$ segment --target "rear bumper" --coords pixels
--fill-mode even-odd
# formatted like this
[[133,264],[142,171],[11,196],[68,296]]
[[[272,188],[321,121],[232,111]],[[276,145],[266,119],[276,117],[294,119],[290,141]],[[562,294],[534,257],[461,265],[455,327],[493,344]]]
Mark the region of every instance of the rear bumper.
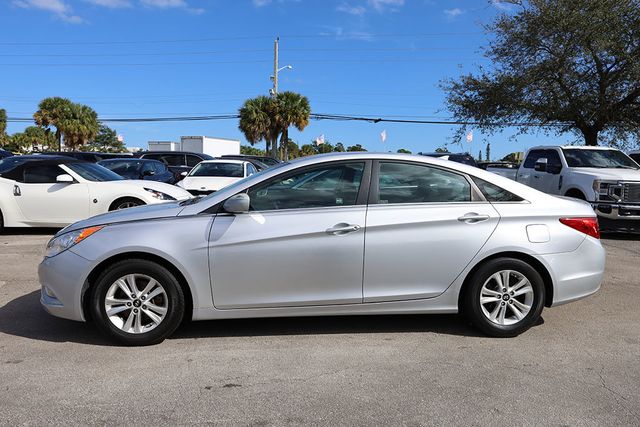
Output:
[[600,289],[605,266],[605,251],[599,240],[587,236],[582,244],[574,252],[545,255],[541,256],[549,268],[554,284],[554,292],[552,306],[557,306],[587,297]]

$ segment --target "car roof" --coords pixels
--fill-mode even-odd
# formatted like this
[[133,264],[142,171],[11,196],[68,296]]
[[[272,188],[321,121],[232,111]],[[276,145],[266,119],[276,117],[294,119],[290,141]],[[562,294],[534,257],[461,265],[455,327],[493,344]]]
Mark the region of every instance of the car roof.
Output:
[[588,146],[566,145],[549,145],[547,146],[537,146],[531,147],[528,151],[534,150],[545,149],[556,149],[558,148],[565,149],[592,150],[619,150],[613,147],[599,146]]
[[202,153],[186,151],[173,151],[167,150],[169,151],[145,151],[140,153],[136,153],[141,156],[151,154],[190,154],[199,156],[210,157],[209,155]]
[[34,161],[45,161],[63,163],[89,163],[89,162],[71,157],[62,155],[36,154],[31,154],[29,155],[12,156],[15,160]]
[[250,162],[242,160],[232,159],[215,159],[213,160],[204,160],[199,163],[222,163],[241,164],[250,163]]

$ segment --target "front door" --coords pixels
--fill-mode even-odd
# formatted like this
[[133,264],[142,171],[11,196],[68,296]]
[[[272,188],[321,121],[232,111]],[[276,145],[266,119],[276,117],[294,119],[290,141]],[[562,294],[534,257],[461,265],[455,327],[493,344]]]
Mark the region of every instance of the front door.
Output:
[[362,269],[364,253],[364,230],[366,214],[366,203],[365,162],[340,162],[333,164],[289,172],[248,190],[252,208],[249,213],[235,215],[219,213],[214,221],[210,237],[210,267],[214,304],[218,309],[301,306],[362,303]]
[[69,224],[85,218],[89,216],[89,194],[87,184],[83,183],[56,183],[57,175],[68,174],[57,165],[46,164],[42,165],[35,164],[25,167],[23,181],[15,184],[14,196],[19,207],[28,222],[61,225]]
[[455,172],[425,165],[381,160],[372,177],[372,195],[367,215],[364,273],[364,302],[404,300],[435,297],[445,291],[483,246],[497,225],[499,216],[490,203],[476,200],[472,195],[471,184],[465,176]]

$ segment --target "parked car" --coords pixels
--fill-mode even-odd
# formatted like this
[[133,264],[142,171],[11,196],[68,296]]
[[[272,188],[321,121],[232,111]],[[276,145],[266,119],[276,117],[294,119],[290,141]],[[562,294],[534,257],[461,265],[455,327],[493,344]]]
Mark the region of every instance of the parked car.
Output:
[[477,164],[474,158],[468,153],[442,153],[438,152],[428,153],[424,153],[420,152],[419,155],[431,157],[439,158],[443,160],[447,160],[472,166],[477,167]]
[[514,180],[516,180],[517,171],[519,167],[518,163],[508,162],[478,162],[478,167],[488,171],[505,177]]
[[629,153],[629,157],[631,157],[636,163],[640,164],[640,150],[635,150],[637,151],[632,151]]
[[180,181],[184,177],[183,173],[192,171],[190,170],[203,160],[213,160],[214,158],[206,154],[200,153],[173,151],[153,151],[149,152],[143,152],[138,154],[137,157],[145,159],[158,160],[165,164],[174,174],[176,181]]
[[[245,155],[239,154],[241,155],[224,155],[220,157],[220,159],[231,160],[239,160],[246,161],[252,164],[258,172],[266,169],[271,166],[268,165],[259,160],[258,161],[258,156],[253,156]],[[264,158],[263,156],[259,156],[260,158]]]
[[94,215],[114,210],[136,206],[190,198],[189,193],[172,185],[157,182],[124,180],[122,177],[99,165],[63,156],[35,155],[10,157],[0,160],[0,227],[61,227]]
[[233,159],[244,160],[248,161],[255,160],[260,162],[268,167],[274,166],[282,162],[281,161],[272,157],[268,156],[247,155],[241,154],[223,155],[219,158],[228,159]]
[[423,156],[367,153],[333,153],[292,160],[237,182],[204,198],[120,211],[78,222],[55,235],[47,245],[45,257],[39,268],[42,304],[52,315],[78,321],[90,319],[108,336],[127,345],[154,344],[169,336],[186,317],[195,320],[234,318],[363,314],[436,313],[464,312],[482,332],[501,337],[515,336],[538,322],[542,309],[586,297],[599,289],[604,269],[605,253],[600,243],[596,217],[588,203],[570,199],[560,199],[480,169]]
[[633,231],[640,230],[640,166],[629,157],[617,149],[604,147],[553,146],[532,147],[527,153],[524,161],[517,172],[517,181],[550,194],[572,197],[590,202],[602,222],[601,227],[612,230]]
[[195,166],[177,185],[185,189],[194,196],[203,196],[219,190],[224,187],[256,173],[256,168],[249,161],[231,160],[212,160],[204,161]]
[[170,184],[174,184],[176,180],[174,175],[164,163],[155,160],[139,159],[116,159],[100,161],[98,164],[127,179],[134,180],[146,180],[162,182]]
[[56,152],[44,152],[39,154],[62,156],[69,157],[94,163],[104,160],[108,159],[128,157],[133,157],[133,153],[113,153],[91,152],[63,151]]
[[0,159],[13,156],[13,152],[12,154],[11,152],[6,150],[0,149]]

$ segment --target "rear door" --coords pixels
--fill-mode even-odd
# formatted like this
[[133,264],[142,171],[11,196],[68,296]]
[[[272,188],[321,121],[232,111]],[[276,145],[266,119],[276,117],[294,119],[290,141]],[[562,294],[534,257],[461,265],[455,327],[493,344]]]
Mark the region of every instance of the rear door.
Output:
[[435,297],[445,291],[483,246],[497,225],[499,216],[495,209],[478,194],[466,176],[450,170],[417,163],[390,161],[378,161],[373,166],[371,194],[367,216],[363,290],[365,302],[403,300]]

